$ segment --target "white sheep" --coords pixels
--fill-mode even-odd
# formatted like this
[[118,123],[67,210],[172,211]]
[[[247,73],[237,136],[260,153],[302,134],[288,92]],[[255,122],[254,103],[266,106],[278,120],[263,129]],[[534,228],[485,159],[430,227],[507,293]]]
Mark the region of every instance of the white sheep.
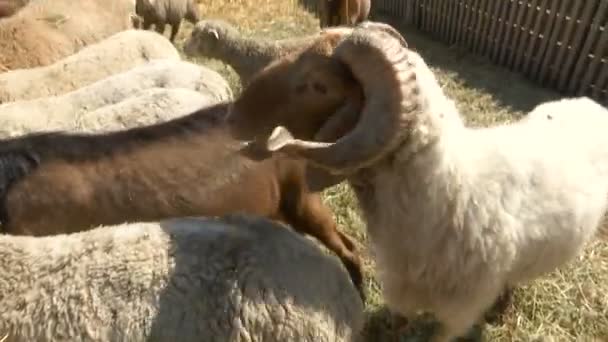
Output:
[[596,120],[600,120],[601,126],[608,118],[608,109],[602,106],[588,97],[575,97],[571,98],[564,98],[556,100],[543,102],[536,106],[526,115],[521,120],[525,122],[534,120],[538,122],[543,122],[550,121],[569,124],[567,125],[596,125]]
[[29,132],[45,130],[64,129],[84,113],[112,104],[117,103],[129,97],[135,96],[143,90],[156,87],[169,88],[185,88],[192,89],[210,96],[218,102],[226,101],[232,99],[232,92],[226,80],[213,70],[200,65],[178,60],[155,60],[135,67],[122,73],[116,74],[86,86],[59,96],[47,97],[32,100],[12,102],[0,105],[0,136],[15,136]]
[[171,25],[171,30],[170,41],[173,43],[180,29],[182,18],[194,24],[200,20],[200,15],[197,2],[194,0],[137,0],[135,5],[136,13],[140,18],[141,24],[143,29],[148,30],[154,23],[156,32],[160,34],[164,33],[166,24]]
[[179,54],[175,47],[164,38],[154,32],[135,30],[125,30],[94,44],[89,45],[76,53],[60,60],[50,65],[26,69],[18,69],[0,74],[0,103],[58,95],[77,89],[114,74],[119,73],[154,59],[180,59]]
[[[377,30],[358,29],[335,49],[333,56],[340,64],[310,57],[277,62],[257,77],[235,102],[227,118],[235,135],[252,138],[271,131],[267,148],[301,157],[346,179],[354,189],[366,223],[387,306],[407,318],[421,310],[433,312],[442,325],[431,341],[446,341],[463,334],[480,319],[504,289],[550,272],[572,260],[595,235],[608,201],[608,122],[605,109],[599,106],[586,106],[588,123],[576,125],[540,124],[523,121],[486,128],[474,128],[465,126],[454,102],[446,96],[434,75],[420,55],[406,48],[393,36]],[[358,84],[362,87],[364,103],[360,111],[351,97],[352,89]],[[248,108],[252,94],[271,94],[255,109]],[[346,128],[346,132],[326,142],[311,141],[321,132],[326,136]],[[314,105],[291,109],[301,96]],[[344,75],[343,66],[348,66],[356,82]],[[316,86],[302,89],[301,84],[308,85],[313,79]],[[353,111],[360,114],[352,125]],[[590,120],[591,116],[603,116],[601,120]]]
[[44,341],[254,341],[310,341],[350,341],[358,335],[363,323],[363,305],[346,272],[335,257],[324,253],[313,243],[276,223],[258,217],[233,215],[221,218],[180,218],[154,223],[135,223],[103,227],[80,233],[42,237],[1,235],[0,240],[0,308],[0,335],[8,335],[7,342]]
[[136,95],[127,98],[117,103],[101,107],[95,110],[83,113],[72,122],[68,122],[61,129],[66,131],[95,132],[104,132],[136,127],[141,127],[163,122],[190,114],[202,108],[212,106],[220,101],[208,94],[185,88],[150,88],[141,91]]

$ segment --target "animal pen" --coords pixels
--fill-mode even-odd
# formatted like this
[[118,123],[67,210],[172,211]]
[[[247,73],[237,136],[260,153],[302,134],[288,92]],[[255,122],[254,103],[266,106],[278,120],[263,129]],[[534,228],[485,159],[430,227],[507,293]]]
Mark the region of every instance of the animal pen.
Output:
[[488,57],[495,63],[521,73],[543,85],[569,95],[587,95],[605,104],[608,102],[608,0],[391,0],[373,0],[373,9],[404,19],[407,23],[447,43],[460,45],[477,54]]
[[[372,0],[372,11],[387,14],[450,45],[455,44],[466,48],[473,53],[487,57],[494,63],[520,73],[542,85],[570,96],[587,95],[604,105],[608,105],[608,0]],[[307,1],[313,9],[315,1]]]

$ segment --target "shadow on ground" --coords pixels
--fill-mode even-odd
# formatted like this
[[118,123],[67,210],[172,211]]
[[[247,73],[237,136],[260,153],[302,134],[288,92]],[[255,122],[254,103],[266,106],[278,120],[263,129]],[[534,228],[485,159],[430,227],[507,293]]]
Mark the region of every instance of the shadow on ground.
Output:
[[463,86],[470,88],[476,88],[492,95],[499,105],[506,106],[515,111],[527,112],[540,102],[551,100],[565,96],[556,92],[540,86],[527,79],[522,75],[495,65],[487,58],[467,52],[463,47],[451,46],[432,38],[429,34],[423,33],[411,26],[402,24],[396,19],[385,13],[378,12],[373,14],[372,20],[382,21],[390,24],[399,29],[410,45],[421,54],[430,66],[453,72],[455,76],[463,81]]

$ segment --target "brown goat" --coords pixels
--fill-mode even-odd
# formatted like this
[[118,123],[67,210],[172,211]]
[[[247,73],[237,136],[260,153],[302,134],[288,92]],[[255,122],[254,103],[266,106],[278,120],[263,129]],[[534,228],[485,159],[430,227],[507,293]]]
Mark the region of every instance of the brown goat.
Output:
[[367,20],[371,9],[371,0],[318,0],[320,19],[320,27],[322,28],[332,26],[342,26],[340,25],[353,26]]
[[304,162],[280,155],[264,158],[230,137],[222,121],[229,105],[225,103],[202,109],[187,116],[160,124],[101,134],[71,134],[59,132],[36,133],[0,141],[0,216],[3,231],[10,234],[39,236],[87,230],[100,225],[113,225],[125,222],[162,220],[166,218],[189,216],[218,216],[238,212],[260,215],[288,223],[296,230],[314,237],[339,256],[350,274],[355,285],[363,296],[361,265],[355,245],[349,237],[338,231],[330,209],[323,204],[319,193],[312,192],[306,183],[307,169]]

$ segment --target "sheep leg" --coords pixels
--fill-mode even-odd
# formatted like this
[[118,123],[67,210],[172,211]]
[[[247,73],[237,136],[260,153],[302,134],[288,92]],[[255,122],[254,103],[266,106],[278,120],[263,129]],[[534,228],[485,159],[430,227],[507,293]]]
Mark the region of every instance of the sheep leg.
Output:
[[163,35],[164,35],[164,32],[166,24],[164,21],[160,21],[155,23],[155,31],[160,34]]
[[468,296],[461,296],[454,294],[442,301],[437,301],[441,304],[441,309],[435,312],[437,319],[440,323],[437,330],[429,340],[429,342],[450,342],[459,337],[463,337],[472,331],[476,324],[483,326],[484,322],[484,314],[497,300],[501,292],[500,288],[487,288],[481,287],[475,290],[471,289],[470,290],[477,293],[479,297],[471,298]]
[[152,24],[153,24],[150,20],[144,19],[143,24],[143,29],[145,30],[149,30]]
[[409,323],[409,319],[406,317],[396,312],[391,312],[390,322],[391,324],[391,328],[393,336],[393,342],[400,342],[401,336],[406,335],[409,331],[411,327]]
[[511,306],[512,302],[512,298],[514,289],[508,286],[503,292],[497,299],[491,308],[486,312],[485,317],[486,322],[493,324],[500,324],[504,315],[506,314],[507,309]]
[[285,215],[293,222],[292,226],[301,233],[305,233],[314,237],[335,253],[342,261],[348,271],[351,278],[363,301],[365,300],[361,262],[353,241],[344,234],[338,231],[331,210],[323,204],[320,195],[308,193],[299,195],[299,205],[295,206],[291,205],[295,210],[287,210]]
[[179,21],[175,23],[171,23],[171,32],[170,41],[173,43],[179,30],[181,25],[181,21]]

